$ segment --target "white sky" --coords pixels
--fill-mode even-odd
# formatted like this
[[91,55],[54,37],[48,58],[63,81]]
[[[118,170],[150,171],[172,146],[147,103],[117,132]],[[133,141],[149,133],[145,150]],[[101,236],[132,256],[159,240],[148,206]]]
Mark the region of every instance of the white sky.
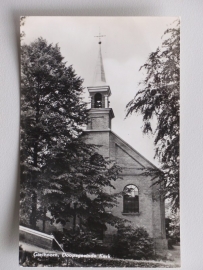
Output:
[[[27,45],[39,37],[45,38],[49,43],[58,44],[61,49],[61,53],[68,65],[73,65],[77,75],[84,79],[84,87],[91,86],[93,82],[99,46],[98,39],[93,36],[98,36],[99,32],[107,37],[102,38],[102,50],[103,60],[107,84],[110,86],[112,94],[110,98],[110,107],[114,110],[115,117],[112,121],[112,130],[123,139],[154,164],[158,166],[158,161],[154,159],[154,152],[153,137],[144,135],[143,136],[141,128],[143,124],[142,117],[135,114],[125,119],[127,103],[133,98],[138,90],[138,82],[144,78],[142,72],[139,71],[140,66],[144,64],[151,52],[161,45],[161,38],[164,32],[177,17],[26,17],[25,26],[21,28],[25,33],[24,41]],[[88,94],[86,88],[85,100],[88,100]]]

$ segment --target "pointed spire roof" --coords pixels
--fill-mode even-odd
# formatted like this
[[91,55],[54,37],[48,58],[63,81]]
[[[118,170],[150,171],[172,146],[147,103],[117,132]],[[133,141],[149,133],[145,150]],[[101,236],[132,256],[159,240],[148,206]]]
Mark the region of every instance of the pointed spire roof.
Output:
[[102,42],[101,41],[101,37],[105,37],[104,36],[99,34],[99,36],[95,36],[99,38],[99,43],[98,41],[99,47],[99,52],[96,66],[94,78],[93,82],[93,86],[101,86],[106,85],[105,71],[104,70],[102,54],[101,46]]

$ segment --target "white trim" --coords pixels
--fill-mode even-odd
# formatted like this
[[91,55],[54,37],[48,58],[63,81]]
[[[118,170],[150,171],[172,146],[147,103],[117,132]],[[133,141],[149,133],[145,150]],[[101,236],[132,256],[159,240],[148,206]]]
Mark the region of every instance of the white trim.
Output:
[[90,94],[91,92],[92,94],[98,92],[107,92],[108,96],[111,96],[111,91],[110,86],[106,85],[103,85],[99,86],[91,86],[87,87],[87,88]]
[[111,130],[112,129],[108,129],[104,130],[84,130],[84,132],[110,132]]
[[55,239],[53,235],[50,235],[34,230],[20,225],[19,228],[20,231],[22,231],[38,236],[46,239],[53,240]]

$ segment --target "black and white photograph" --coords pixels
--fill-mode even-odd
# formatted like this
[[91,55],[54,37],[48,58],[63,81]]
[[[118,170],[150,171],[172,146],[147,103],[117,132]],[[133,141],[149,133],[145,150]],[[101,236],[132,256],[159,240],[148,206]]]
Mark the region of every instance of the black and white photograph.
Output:
[[23,267],[120,267],[155,268],[177,268],[181,267],[180,250],[181,244],[180,233],[179,146],[180,124],[180,17],[111,17],[21,16],[20,21],[20,69],[21,74],[20,137],[20,190],[19,229],[19,264]]

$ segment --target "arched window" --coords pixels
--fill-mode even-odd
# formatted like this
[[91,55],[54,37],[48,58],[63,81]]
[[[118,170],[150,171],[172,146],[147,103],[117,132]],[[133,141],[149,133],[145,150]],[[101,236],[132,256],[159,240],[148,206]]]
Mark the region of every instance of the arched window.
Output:
[[138,188],[134,185],[130,184],[125,187],[123,191],[123,212],[126,213],[138,213],[139,211],[139,199]]
[[100,93],[96,93],[98,94],[95,94],[94,101],[94,107],[97,108],[102,108],[102,95]]

